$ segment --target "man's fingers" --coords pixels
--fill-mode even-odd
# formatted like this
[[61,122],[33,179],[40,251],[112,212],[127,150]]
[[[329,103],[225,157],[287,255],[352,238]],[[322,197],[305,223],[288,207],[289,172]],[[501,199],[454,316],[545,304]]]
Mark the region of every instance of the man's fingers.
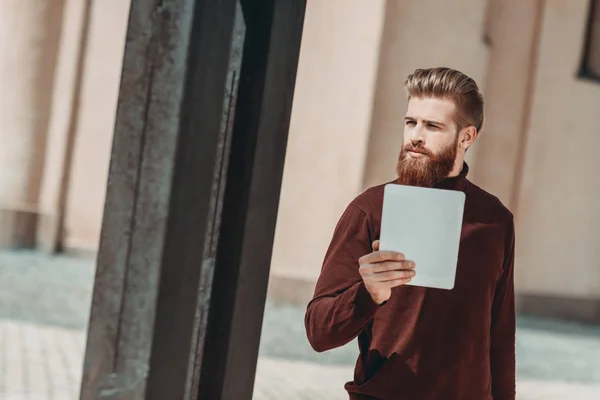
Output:
[[409,283],[411,280],[411,278],[399,278],[401,279],[397,279],[390,281],[386,282],[389,286],[391,288],[403,285]]
[[397,262],[388,261],[386,262],[371,264],[367,264],[358,269],[363,279],[367,279],[374,282],[384,282],[400,278],[415,276],[415,263],[411,261]]
[[359,259],[359,264],[362,265],[376,263],[380,263],[386,261],[404,261],[405,259],[404,255],[401,253],[390,251],[375,251],[371,253],[364,256]]
[[400,279],[404,279],[411,278],[415,276],[415,270],[394,270],[373,274],[368,277],[374,281],[381,282],[385,282],[394,281]]
[[373,251],[379,251],[380,246],[380,242],[379,240],[375,240],[372,245]]
[[369,267],[371,273],[377,274],[382,273],[387,271],[402,270],[410,270],[415,268],[415,263],[412,261],[407,260],[403,261],[386,261],[378,263],[372,264]]

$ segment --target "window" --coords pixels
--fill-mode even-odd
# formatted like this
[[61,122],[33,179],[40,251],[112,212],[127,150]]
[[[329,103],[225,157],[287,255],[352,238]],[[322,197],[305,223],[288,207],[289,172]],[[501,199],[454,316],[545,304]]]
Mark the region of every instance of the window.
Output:
[[590,0],[590,4],[588,22],[586,34],[584,51],[582,63],[579,73],[581,77],[592,79],[600,82],[600,1],[596,0]]

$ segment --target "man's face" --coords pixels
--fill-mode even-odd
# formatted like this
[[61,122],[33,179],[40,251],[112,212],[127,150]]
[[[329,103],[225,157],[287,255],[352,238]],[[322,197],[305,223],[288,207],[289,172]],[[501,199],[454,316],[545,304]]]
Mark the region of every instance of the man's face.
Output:
[[431,187],[448,177],[454,167],[457,158],[459,134],[455,119],[456,108],[453,101],[433,98],[410,98],[404,124],[404,144],[401,150],[397,166],[397,170],[400,184],[416,186]]

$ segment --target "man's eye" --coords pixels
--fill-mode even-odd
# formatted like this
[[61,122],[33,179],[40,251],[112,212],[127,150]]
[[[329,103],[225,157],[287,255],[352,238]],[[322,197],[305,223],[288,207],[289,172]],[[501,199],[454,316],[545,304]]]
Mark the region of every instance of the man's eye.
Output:
[[415,122],[413,121],[407,121],[405,122],[407,126],[414,126],[415,124]]
[[440,129],[439,126],[431,124],[428,124],[428,127],[432,129]]

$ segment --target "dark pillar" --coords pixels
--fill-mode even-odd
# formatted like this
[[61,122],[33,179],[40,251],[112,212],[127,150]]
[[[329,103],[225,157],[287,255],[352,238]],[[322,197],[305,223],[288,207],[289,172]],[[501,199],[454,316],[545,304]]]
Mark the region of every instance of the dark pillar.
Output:
[[237,109],[220,234],[211,302],[219,306],[210,308],[203,362],[199,399],[249,399],[253,388],[264,309],[288,132],[306,1],[302,0],[248,0],[241,2],[247,27]]
[[243,18],[236,0],[163,0],[152,6],[147,0],[133,0],[130,17],[89,330],[81,395],[81,399],[251,399],[275,223],[304,12],[305,0],[259,0],[243,2]]
[[204,248],[213,221],[215,198],[215,174],[227,115],[223,107],[227,91],[227,74],[232,45],[236,0],[166,0],[162,1],[132,0],[102,230],[88,336],[81,399],[182,399],[191,374],[189,365],[200,283],[212,274],[210,255]]

